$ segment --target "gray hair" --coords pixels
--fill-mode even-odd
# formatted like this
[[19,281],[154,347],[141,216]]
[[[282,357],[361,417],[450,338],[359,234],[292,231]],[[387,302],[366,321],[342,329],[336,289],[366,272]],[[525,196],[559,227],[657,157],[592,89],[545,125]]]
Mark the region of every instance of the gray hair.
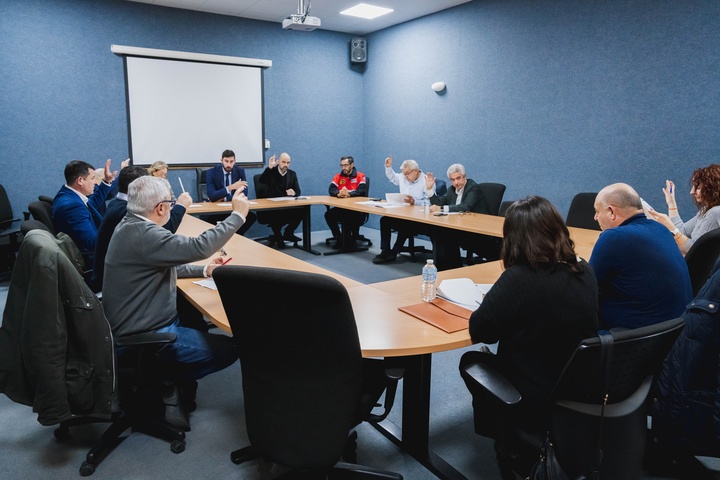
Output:
[[457,164],[453,164],[448,168],[447,173],[448,178],[449,178],[451,174],[459,172],[463,177],[467,175],[466,174],[464,166],[460,164],[456,163]]
[[159,177],[147,176],[143,176],[132,182],[128,187],[128,199],[127,208],[129,212],[146,217],[148,217],[159,203],[173,198],[172,188],[167,180]]
[[419,168],[418,164],[415,160],[409,159],[408,159],[403,162],[401,166],[401,170],[407,169],[412,171],[415,170],[419,170]]

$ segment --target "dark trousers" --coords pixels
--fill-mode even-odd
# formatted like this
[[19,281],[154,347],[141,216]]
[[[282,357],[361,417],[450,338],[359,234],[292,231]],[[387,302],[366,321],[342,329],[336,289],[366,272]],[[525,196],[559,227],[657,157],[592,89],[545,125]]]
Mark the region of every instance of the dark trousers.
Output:
[[303,209],[284,209],[286,210],[263,211],[258,213],[260,223],[269,225],[271,228],[275,237],[279,239],[283,237],[282,227],[286,225],[284,233],[284,236],[288,236],[293,235],[295,231],[303,220],[304,218],[304,213]]
[[340,227],[341,224],[348,228],[351,234],[358,234],[360,225],[364,222],[366,213],[358,212],[335,207],[333,207],[326,211],[325,216],[326,221],[332,233],[333,237],[340,239],[342,237]]
[[[237,233],[244,236],[244,235],[251,227],[256,221],[257,217],[255,213],[250,211],[247,216],[243,225],[238,229]],[[229,214],[210,214],[208,215],[201,215],[200,218],[205,221],[209,223],[214,224],[223,220],[229,216]]]
[[[381,252],[393,251],[391,252],[398,254],[406,241],[413,236],[421,234],[429,234],[428,226],[420,223],[396,218],[383,216],[380,221],[381,233]],[[397,237],[395,243],[391,249],[390,245],[391,241],[391,235],[393,230],[397,231]]]

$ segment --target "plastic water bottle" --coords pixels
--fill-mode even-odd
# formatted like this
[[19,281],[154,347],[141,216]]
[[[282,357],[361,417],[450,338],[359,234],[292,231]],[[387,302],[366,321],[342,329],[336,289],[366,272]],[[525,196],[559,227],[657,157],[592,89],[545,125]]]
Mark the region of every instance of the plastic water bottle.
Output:
[[421,299],[425,302],[430,302],[436,298],[437,269],[432,259],[428,259],[426,265],[423,267],[422,272]]

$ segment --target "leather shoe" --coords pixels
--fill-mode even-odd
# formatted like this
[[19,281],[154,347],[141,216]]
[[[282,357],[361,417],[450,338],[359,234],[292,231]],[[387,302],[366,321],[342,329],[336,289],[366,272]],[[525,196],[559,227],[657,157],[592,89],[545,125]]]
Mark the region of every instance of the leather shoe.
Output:
[[373,260],[372,260],[374,264],[380,264],[391,263],[395,261],[397,256],[396,253],[392,252],[381,252],[380,254],[373,258]]
[[283,237],[283,240],[288,242],[297,243],[301,241],[302,241],[302,239],[292,233],[288,233],[286,232]]

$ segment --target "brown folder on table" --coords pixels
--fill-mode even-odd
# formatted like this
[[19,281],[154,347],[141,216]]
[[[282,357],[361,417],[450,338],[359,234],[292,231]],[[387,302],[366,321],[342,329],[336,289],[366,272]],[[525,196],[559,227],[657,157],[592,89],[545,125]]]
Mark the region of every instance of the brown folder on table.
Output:
[[398,308],[400,310],[436,327],[448,333],[453,333],[468,328],[468,322],[472,312],[464,308],[440,298],[436,298],[431,302],[425,302]]

